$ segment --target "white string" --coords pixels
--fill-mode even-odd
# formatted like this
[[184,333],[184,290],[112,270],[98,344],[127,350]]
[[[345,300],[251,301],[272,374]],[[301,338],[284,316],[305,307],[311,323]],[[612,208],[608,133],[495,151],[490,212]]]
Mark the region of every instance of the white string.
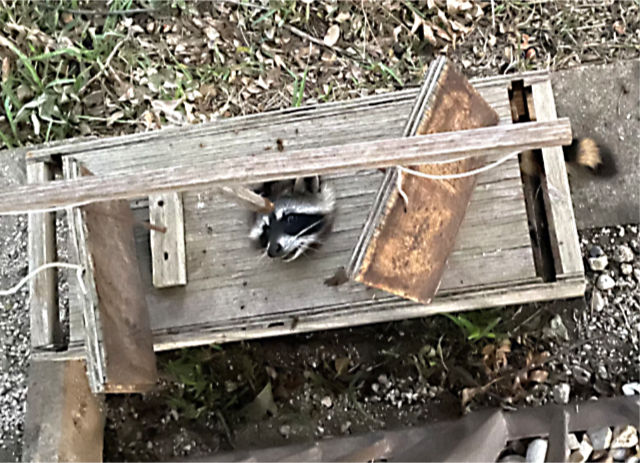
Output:
[[[516,151],[508,154],[494,162],[472,170],[464,172],[452,174],[429,174],[421,172],[401,166],[397,166],[398,170],[414,176],[430,179],[437,180],[458,179],[472,176],[492,169],[517,156],[520,152]],[[402,198],[404,202],[406,211],[408,204],[408,197],[402,188],[402,176],[399,174],[396,181],[398,193]],[[454,159],[440,162],[437,164],[444,164],[456,162],[467,158],[456,158]]]
[[492,169],[500,165],[518,155],[520,152],[512,152],[492,163],[486,165],[479,168],[464,172],[452,174],[428,174],[404,167],[399,166],[398,169],[409,174],[424,178],[439,180],[454,179],[469,177]]
[[87,201],[75,203],[63,206],[57,206],[49,208],[41,209],[31,209],[24,211],[17,210],[11,211],[0,212],[0,216],[5,215],[17,215],[43,213],[47,213],[61,211],[65,210],[68,208],[73,208],[85,206],[93,203],[99,200],[95,200],[93,201]]
[[78,278],[81,289],[84,295],[87,293],[82,276],[84,268],[80,265],[62,262],[50,262],[42,265],[32,271],[19,281],[16,285],[9,289],[5,290],[0,290],[0,296],[8,296],[16,294],[20,289],[23,286],[31,279],[39,273],[47,269],[56,267],[61,268],[66,268],[76,270],[76,274]]

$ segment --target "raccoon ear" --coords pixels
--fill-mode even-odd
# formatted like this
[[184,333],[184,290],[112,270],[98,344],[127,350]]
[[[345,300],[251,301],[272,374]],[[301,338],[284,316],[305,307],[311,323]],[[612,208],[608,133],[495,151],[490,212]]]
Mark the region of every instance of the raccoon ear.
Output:
[[299,177],[295,179],[293,190],[294,193],[301,194],[305,192],[305,180],[303,177]]

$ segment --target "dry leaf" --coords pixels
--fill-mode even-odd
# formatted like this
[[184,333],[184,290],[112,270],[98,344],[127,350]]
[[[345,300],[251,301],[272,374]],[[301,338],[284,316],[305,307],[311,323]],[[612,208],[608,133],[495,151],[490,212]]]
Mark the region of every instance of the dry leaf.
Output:
[[423,34],[425,38],[432,46],[436,46],[437,44],[437,40],[433,32],[433,30],[427,23],[423,23]]
[[530,372],[528,376],[528,380],[534,382],[539,383],[543,383],[547,380],[549,375],[548,371],[544,370],[535,370],[531,372]]
[[449,14],[454,14],[472,9],[474,7],[470,1],[452,0],[447,0],[446,3],[447,10]]
[[337,374],[338,376],[347,371],[349,364],[350,361],[348,357],[340,357],[342,358],[337,358],[334,362],[334,366]]
[[626,30],[626,29],[624,25],[621,21],[617,20],[619,21],[614,22],[613,27],[614,31],[619,35],[624,35]]
[[7,81],[8,80],[11,68],[11,64],[10,60],[8,56],[5,56],[2,61],[2,81],[3,83]]
[[340,29],[338,25],[332,25],[328,30],[323,40],[324,44],[330,47],[334,46],[337,42],[340,36]]
[[124,112],[122,111],[116,111],[108,117],[107,122],[107,126],[109,126],[113,125],[116,121],[124,116]]

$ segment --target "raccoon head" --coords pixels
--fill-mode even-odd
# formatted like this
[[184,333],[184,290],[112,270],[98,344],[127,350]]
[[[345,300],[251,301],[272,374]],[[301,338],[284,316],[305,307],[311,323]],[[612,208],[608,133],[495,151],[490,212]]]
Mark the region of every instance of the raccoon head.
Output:
[[297,180],[295,186],[289,189],[276,189],[278,193],[268,198],[274,203],[274,210],[269,214],[258,214],[249,236],[265,250],[267,256],[274,258],[281,258],[287,261],[292,261],[304,254],[307,250],[316,248],[320,245],[332,226],[335,203],[333,193],[326,184],[321,187],[316,183],[318,189],[314,191],[313,183],[304,182],[308,187],[302,188]]

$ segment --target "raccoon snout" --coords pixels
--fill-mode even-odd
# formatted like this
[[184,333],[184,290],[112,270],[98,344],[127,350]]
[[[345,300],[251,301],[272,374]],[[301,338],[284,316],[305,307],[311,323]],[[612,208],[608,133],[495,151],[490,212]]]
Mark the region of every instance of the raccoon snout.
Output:
[[283,246],[278,243],[269,243],[267,250],[267,253],[269,257],[273,258],[277,257],[281,257],[283,254]]

